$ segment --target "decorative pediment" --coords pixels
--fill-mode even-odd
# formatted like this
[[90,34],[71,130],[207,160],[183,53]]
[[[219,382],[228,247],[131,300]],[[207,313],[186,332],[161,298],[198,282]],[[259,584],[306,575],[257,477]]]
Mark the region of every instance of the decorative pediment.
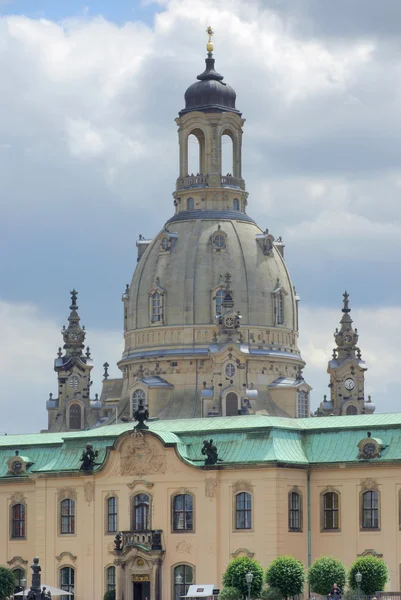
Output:
[[282,285],[279,278],[277,278],[276,284],[274,289],[272,293],[276,295],[280,294],[280,293],[286,296],[290,295],[286,288]]
[[127,484],[127,486],[130,490],[134,490],[136,486],[142,486],[151,489],[154,485],[155,484],[144,479],[136,479],[131,482],[132,483]]
[[367,436],[360,441],[357,446],[359,451],[358,458],[363,460],[367,460],[381,457],[381,453],[384,448],[384,444],[381,440],[377,438],[373,438],[370,431],[367,431]]
[[247,492],[252,493],[253,489],[253,486],[251,482],[246,480],[240,480],[234,483],[233,484],[233,491],[234,493],[243,492]]
[[63,488],[58,491],[58,500],[61,501],[65,499],[69,499],[76,500],[77,494],[75,489],[73,488]]
[[357,554],[358,557],[367,556],[373,556],[378,558],[382,558],[384,554],[378,553],[373,549],[367,549],[362,552],[363,553]]
[[158,439],[151,435],[135,431],[128,436],[124,437],[119,445],[120,457],[120,475],[135,475],[140,476],[166,472],[166,453],[162,444]]
[[245,556],[249,558],[253,558],[255,554],[255,553],[252,552],[245,548],[240,548],[235,551],[236,552],[231,553],[231,555],[234,559],[235,558],[242,556]]
[[19,492],[15,492],[10,498],[10,503],[11,505],[20,504],[26,504],[26,499],[25,495]]
[[361,491],[379,491],[379,487],[377,483],[377,482],[370,478],[366,478],[368,479],[361,480],[360,484],[361,488]]
[[160,283],[160,278],[156,276],[155,283],[151,288],[148,293],[149,296],[153,296],[156,293],[163,295],[166,293],[166,289],[161,286]]
[[77,560],[77,556],[74,555],[70,552],[66,552],[66,551],[61,553],[55,557],[58,562],[59,562],[64,558],[68,558],[73,562],[75,562]]
[[24,566],[28,564],[28,560],[24,560],[22,557],[18,556],[14,556],[11,560],[7,561],[7,564],[11,567]]
[[326,493],[335,493],[339,494],[340,493],[339,490],[330,485],[328,486],[327,486],[321,491],[321,495],[322,495]]

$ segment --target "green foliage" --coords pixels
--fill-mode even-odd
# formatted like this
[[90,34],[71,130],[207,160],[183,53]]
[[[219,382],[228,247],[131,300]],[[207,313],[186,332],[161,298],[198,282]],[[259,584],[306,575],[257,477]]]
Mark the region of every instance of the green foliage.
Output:
[[8,597],[13,595],[15,587],[15,579],[14,574],[11,569],[9,569],[3,566],[0,566],[0,600],[7,600]]
[[328,595],[334,583],[336,583],[341,590],[344,590],[346,579],[346,569],[343,563],[339,560],[333,557],[321,557],[312,564],[308,571],[308,581],[313,593],[325,596]]
[[260,596],[261,600],[283,600],[283,597],[281,591],[277,588],[272,587],[268,586],[264,586],[263,588]]
[[241,600],[242,598],[242,592],[236,588],[232,587],[223,587],[220,592],[218,596],[219,600]]
[[246,581],[246,573],[249,571],[254,575],[251,587],[251,598],[259,598],[263,583],[263,569],[259,562],[246,556],[233,559],[228,565],[226,571],[223,576],[223,585],[232,588],[236,588],[240,593],[242,598],[247,597],[248,589]]
[[116,594],[115,590],[108,590],[104,595],[104,596],[103,600],[115,600],[116,596]]
[[358,571],[362,574],[361,589],[364,594],[369,595],[373,595],[377,591],[382,591],[387,583],[389,575],[387,565],[382,559],[372,556],[363,556],[358,558],[357,558],[351,566],[348,573],[348,583],[349,587],[355,590],[358,587],[355,579],[355,576]]
[[291,556],[281,556],[274,560],[267,569],[266,576],[266,581],[270,587],[277,588],[281,593],[284,598],[295,596],[301,594],[303,591],[305,579],[304,567],[303,567],[302,563]]

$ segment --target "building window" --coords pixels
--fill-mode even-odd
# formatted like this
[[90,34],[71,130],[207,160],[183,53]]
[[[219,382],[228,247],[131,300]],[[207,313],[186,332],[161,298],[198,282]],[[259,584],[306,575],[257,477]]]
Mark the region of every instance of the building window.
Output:
[[187,201],[187,210],[194,210],[194,198],[188,198]]
[[240,210],[240,206],[239,199],[235,198],[233,201],[233,210],[239,211]]
[[168,251],[170,248],[170,241],[168,237],[169,236],[164,236],[161,238],[160,247],[162,251]]
[[81,428],[81,407],[78,403],[74,403],[70,406],[69,411],[69,428],[71,429],[80,430]]
[[142,400],[145,407],[146,403],[146,395],[145,391],[141,389],[138,389],[134,391],[132,399],[132,414],[134,414],[138,408],[139,404],[139,401]]
[[112,591],[116,589],[116,570],[114,566],[111,566],[106,569],[106,591]]
[[17,538],[25,538],[26,534],[26,512],[24,504],[17,504],[12,506],[12,529],[11,536],[13,539]]
[[173,531],[193,531],[193,499],[192,495],[188,494],[180,494],[173,497]]
[[347,407],[346,411],[346,415],[356,415],[357,413],[357,408],[353,405],[351,405]]
[[73,600],[74,596],[75,578],[75,570],[71,567],[63,567],[60,571],[60,588],[65,591],[70,593],[73,595],[62,595],[60,600]]
[[25,586],[22,585],[22,580],[26,579],[25,576],[25,572],[22,568],[17,568],[12,571],[14,575],[15,580],[15,584],[14,595],[22,591],[23,591],[24,587],[26,588],[26,581],[24,582]]
[[245,492],[241,492],[235,496],[236,515],[235,518],[236,529],[252,529],[252,499],[251,494]]
[[308,416],[308,392],[301,390],[303,391],[298,391],[297,398],[297,417],[300,418],[307,418]]
[[362,529],[379,529],[379,493],[376,491],[367,491],[362,494],[362,508],[363,512],[362,519]]
[[151,299],[151,321],[155,323],[162,322],[163,320],[163,298],[160,292],[157,291],[152,294]]
[[326,492],[323,496],[323,530],[339,530],[339,495],[335,492]]
[[70,499],[66,499],[61,502],[61,519],[60,534],[75,534],[75,504],[74,500]]
[[225,248],[226,246],[226,238],[224,234],[222,233],[216,233],[213,237],[213,244],[216,249],[220,250]]
[[301,509],[301,495],[298,493],[293,491],[289,493],[288,499],[289,517],[289,531],[301,531],[302,527],[301,522],[302,516]]
[[238,395],[234,392],[230,392],[226,395],[225,400],[225,406],[226,412],[225,416],[236,416],[239,414]]
[[216,292],[215,301],[215,313],[216,315],[220,315],[222,311],[222,304],[225,294],[225,290],[221,289],[220,289]]
[[280,291],[274,294],[275,319],[275,322],[277,325],[284,324],[284,300],[283,295]]
[[107,532],[112,533],[117,532],[117,497],[111,497],[107,499]]
[[134,498],[134,531],[145,531],[150,530],[150,497],[146,494],[137,494]]
[[173,572],[174,600],[181,600],[181,598],[187,594],[190,585],[194,583],[193,568],[189,565],[179,565],[174,568]]
[[236,372],[236,369],[234,364],[232,363],[228,363],[225,368],[225,371],[226,377],[230,379],[233,378]]

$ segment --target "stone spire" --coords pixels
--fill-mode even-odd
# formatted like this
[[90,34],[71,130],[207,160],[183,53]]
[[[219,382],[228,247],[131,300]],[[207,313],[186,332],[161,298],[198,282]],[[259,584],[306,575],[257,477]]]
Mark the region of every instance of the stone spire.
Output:
[[359,337],[356,329],[353,329],[352,323],[353,323],[352,319],[350,315],[351,310],[349,306],[349,295],[346,290],[343,295],[343,306],[342,311],[343,315],[340,322],[340,330],[336,329],[334,335],[335,342],[337,346],[335,351],[339,359],[350,357],[351,358],[355,357],[359,351],[356,345]]
[[68,318],[68,327],[63,326],[62,332],[64,343],[65,356],[73,356],[82,357],[83,353],[85,336],[86,336],[85,328],[80,326],[80,318],[78,314],[77,296],[78,292],[74,289],[70,292],[71,296],[70,314]]

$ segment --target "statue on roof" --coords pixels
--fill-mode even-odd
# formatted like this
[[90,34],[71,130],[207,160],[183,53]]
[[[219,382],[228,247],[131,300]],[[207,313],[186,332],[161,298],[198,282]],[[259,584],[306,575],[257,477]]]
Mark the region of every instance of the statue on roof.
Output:
[[80,470],[87,471],[92,471],[95,465],[95,460],[98,455],[98,451],[94,451],[92,445],[88,443],[83,451],[82,456],[80,460],[82,462]]
[[213,443],[213,439],[210,439],[210,441],[204,439],[203,446],[201,452],[205,457],[205,465],[213,465],[217,464],[218,460],[218,453],[216,445]]

